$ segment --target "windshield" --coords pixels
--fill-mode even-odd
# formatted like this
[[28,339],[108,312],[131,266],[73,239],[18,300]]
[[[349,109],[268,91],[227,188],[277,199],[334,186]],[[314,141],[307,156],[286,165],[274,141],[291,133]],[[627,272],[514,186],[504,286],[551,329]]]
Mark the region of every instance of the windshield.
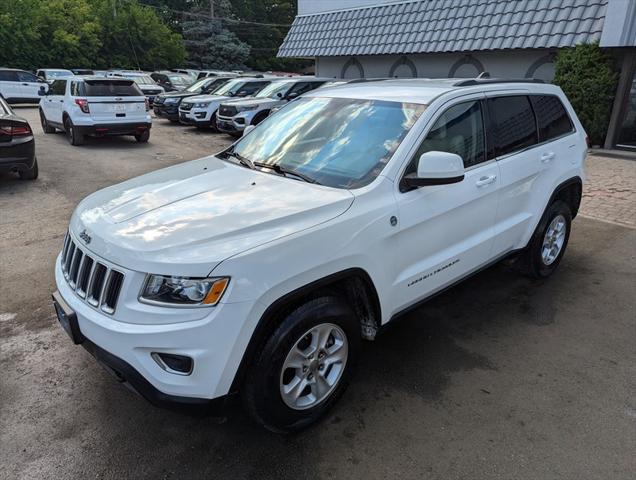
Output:
[[216,95],[220,95],[231,96],[239,91],[247,82],[244,80],[232,80],[222,86],[213,93]]
[[[257,98],[263,98],[267,97],[276,98],[280,98],[284,97],[287,92],[296,82],[289,82],[282,81],[278,82],[273,82],[264,88],[257,94],[254,96]],[[280,92],[280,97],[276,96]]]
[[63,77],[74,76],[74,75],[71,71],[65,70],[49,70],[45,72],[47,76],[53,78],[58,78]]
[[172,84],[181,85],[185,85],[189,83],[184,76],[180,75],[167,75],[170,80]]
[[233,153],[252,162],[270,165],[279,165],[291,173],[297,172],[320,184],[341,188],[359,188],[369,183],[377,177],[413,125],[425,109],[426,105],[385,101],[332,98],[302,98],[289,104],[274,115],[267,118],[252,132],[238,141],[232,149]]
[[137,76],[130,77],[133,81],[139,85],[156,85],[156,83],[151,77],[147,75],[139,76],[135,75]]

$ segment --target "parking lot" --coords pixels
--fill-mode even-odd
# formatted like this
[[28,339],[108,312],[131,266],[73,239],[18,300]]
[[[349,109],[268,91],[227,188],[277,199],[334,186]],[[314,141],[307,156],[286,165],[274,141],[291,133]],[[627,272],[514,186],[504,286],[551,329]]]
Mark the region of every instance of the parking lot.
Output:
[[34,183],[0,174],[0,394],[0,479],[73,478],[315,478],[624,479],[633,478],[636,465],[636,229],[627,221],[602,222],[594,218],[593,205],[583,204],[585,216],[575,220],[567,254],[557,274],[545,282],[527,279],[498,264],[438,297],[386,330],[374,343],[365,343],[355,379],[340,403],[320,424],[294,436],[275,436],[252,424],[237,407],[224,422],[156,409],[120,385],[81,348],[73,345],[55,319],[50,299],[54,286],[53,265],[74,206],[88,193],[149,171],[217,152],[233,139],[155,119],[149,144],[137,144],[133,138],[89,139],[83,147],[70,147],[63,134],[43,135],[35,107],[16,108],[35,129],[40,176]]

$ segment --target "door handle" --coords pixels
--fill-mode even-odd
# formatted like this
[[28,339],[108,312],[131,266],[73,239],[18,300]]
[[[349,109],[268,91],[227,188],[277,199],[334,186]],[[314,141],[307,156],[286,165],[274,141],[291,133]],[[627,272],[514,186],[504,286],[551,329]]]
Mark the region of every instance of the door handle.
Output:
[[497,176],[495,175],[490,175],[488,176],[483,176],[478,180],[475,183],[477,187],[480,187],[488,185],[496,181]]
[[22,83],[23,86],[27,86],[30,84],[26,83]]
[[555,154],[552,152],[548,152],[550,153],[545,153],[541,155],[541,162],[545,164],[550,162],[555,158]]

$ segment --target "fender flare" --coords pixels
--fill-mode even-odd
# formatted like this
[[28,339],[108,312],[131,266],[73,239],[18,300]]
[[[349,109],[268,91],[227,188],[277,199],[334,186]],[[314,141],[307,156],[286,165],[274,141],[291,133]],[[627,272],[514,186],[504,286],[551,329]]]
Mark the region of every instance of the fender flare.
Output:
[[349,278],[358,278],[363,280],[372,291],[371,307],[376,311],[377,319],[381,319],[380,303],[376,287],[368,273],[363,268],[353,267],[326,276],[299,287],[285,294],[274,301],[269,305],[261,316],[251,336],[234,376],[229,392],[234,393],[238,391],[254,356],[277,324],[276,319],[276,313],[285,308],[292,305],[299,300],[324,287]]

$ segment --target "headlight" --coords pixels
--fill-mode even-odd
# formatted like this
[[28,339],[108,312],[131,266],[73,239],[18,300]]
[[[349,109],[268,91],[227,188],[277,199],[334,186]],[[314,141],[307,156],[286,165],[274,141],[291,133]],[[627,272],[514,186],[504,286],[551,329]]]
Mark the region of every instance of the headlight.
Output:
[[167,97],[164,102],[166,104],[174,104],[179,103],[179,98],[171,97]]
[[207,108],[208,106],[211,102],[198,102],[200,103],[196,103],[192,106],[195,108]]
[[257,106],[259,105],[247,105],[243,106],[236,106],[237,111],[240,112],[253,110],[259,107]]
[[141,301],[155,302],[165,304],[189,306],[194,306],[198,305],[207,306],[211,306],[215,305],[219,302],[229,283],[229,277],[197,278],[155,275],[148,275],[140,296]]

